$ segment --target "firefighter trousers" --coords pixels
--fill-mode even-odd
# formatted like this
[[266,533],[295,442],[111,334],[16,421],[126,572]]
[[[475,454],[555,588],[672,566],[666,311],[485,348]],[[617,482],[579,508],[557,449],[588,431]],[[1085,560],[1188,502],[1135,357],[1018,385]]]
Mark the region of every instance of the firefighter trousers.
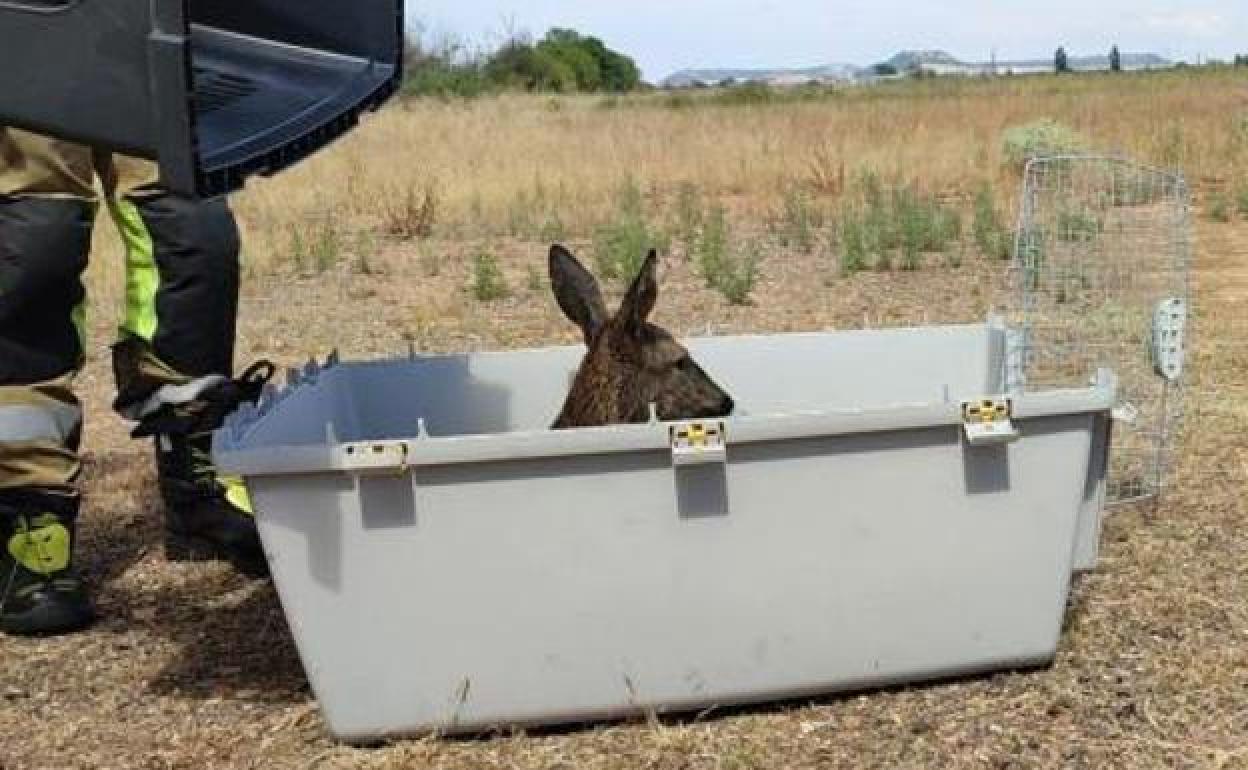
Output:
[[0,498],[34,492],[76,497],[81,469],[78,451],[82,433],[82,409],[73,389],[86,350],[86,299],[83,281],[97,210],[107,210],[125,246],[125,310],[112,356],[116,391],[115,410],[128,419],[139,420],[169,404],[185,403],[232,375],[239,282],[239,239],[237,225],[225,199],[193,202],[161,189],[154,164],[0,126]]

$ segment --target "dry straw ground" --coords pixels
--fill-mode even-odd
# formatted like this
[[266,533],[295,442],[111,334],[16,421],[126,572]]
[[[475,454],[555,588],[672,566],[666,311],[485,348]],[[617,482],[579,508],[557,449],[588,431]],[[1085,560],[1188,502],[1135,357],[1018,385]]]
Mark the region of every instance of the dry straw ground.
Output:
[[[44,642],[0,638],[0,764],[5,770],[59,768],[723,768],[1248,768],[1248,451],[1242,438],[1248,428],[1248,222],[1214,223],[1201,217],[1197,230],[1195,297],[1199,313],[1188,421],[1174,488],[1160,505],[1118,510],[1107,523],[1101,567],[1076,585],[1058,660],[1047,670],[705,716],[697,721],[610,725],[563,733],[413,742],[362,752],[328,742],[271,586],[245,581],[217,565],[169,565],[163,560],[149,454],[107,410],[111,389],[105,347],[114,325],[118,283],[115,238],[103,227],[92,275],[94,344],[81,383],[90,416],[82,560],[105,616],[101,626],[83,635]],[[801,184],[831,212],[845,180],[864,167],[963,202],[983,180],[995,185],[1004,209],[1018,177],[1001,159],[1000,134],[1009,126],[1047,115],[1072,125],[1095,146],[1185,168],[1202,198],[1236,187],[1248,149],[1248,82],[1230,73],[1038,79],[990,83],[924,83],[799,103],[726,107],[604,103],[593,99],[506,98],[463,104],[416,103],[387,110],[332,152],[280,178],[255,184],[235,201],[247,233],[249,262],[239,359],[265,355],[287,365],[337,346],[351,358],[418,349],[480,349],[576,340],[530,269],[541,267],[547,240],[559,228],[582,247],[626,175],[637,179],[656,218],[664,219],[682,182],[726,204],[735,230],[762,238],[787,186]],[[778,331],[981,319],[1004,286],[1004,265],[959,245],[960,263],[929,255],[925,269],[838,275],[836,250],[823,236],[811,254],[767,239],[753,306],[732,306],[708,289],[680,254],[665,260],[660,319],[682,334],[705,329]],[[507,298],[484,305],[467,292],[473,256],[496,254],[511,292]],[[434,226],[432,238],[394,239],[385,232],[395,221]],[[415,191],[411,217],[393,213],[408,190]],[[426,189],[438,204],[420,215]]]

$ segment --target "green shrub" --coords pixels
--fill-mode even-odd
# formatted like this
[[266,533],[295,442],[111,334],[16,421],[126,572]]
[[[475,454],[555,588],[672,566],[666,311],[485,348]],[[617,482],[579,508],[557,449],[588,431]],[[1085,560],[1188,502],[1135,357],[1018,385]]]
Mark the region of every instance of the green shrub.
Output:
[[972,227],[973,235],[977,248],[984,257],[1005,260],[1010,259],[1012,250],[1010,239],[1000,219],[991,187],[985,183],[976,194]]
[[1104,226],[1102,221],[1087,210],[1064,209],[1058,211],[1057,220],[1057,233],[1058,239],[1064,242],[1089,242],[1095,239],[1103,232]]
[[1241,148],[1248,144],[1248,113],[1241,113],[1233,117],[1232,122],[1232,140],[1237,148]]
[[794,247],[806,254],[812,253],[816,245],[816,231],[823,226],[823,218],[807,194],[796,186],[790,186],[784,193],[783,209],[778,224],[772,224],[779,237],[781,244],[787,247]]
[[842,215],[838,230],[840,271],[846,275],[851,275],[867,268],[869,251],[864,224],[856,212],[846,210]]
[[409,64],[404,77],[403,92],[405,96],[430,96],[445,100],[456,98],[476,98],[494,89],[479,62],[456,63],[452,60],[453,52],[441,52],[437,54],[413,54],[409,51]]
[[719,292],[732,304],[747,304],[758,277],[762,250],[758,241],[751,241],[738,248],[730,246],[731,231],[723,205],[715,205],[706,216],[693,255],[706,287]]
[[900,265],[903,270],[917,270],[921,265],[921,256],[931,228],[930,212],[922,206],[907,192],[898,191],[895,196],[895,210],[901,238],[901,254]]
[[1006,160],[1012,165],[1021,166],[1035,156],[1078,152],[1086,146],[1081,136],[1072,129],[1052,119],[1043,119],[1038,121],[1015,127],[1006,130],[1003,137],[1003,149]]
[[663,107],[668,109],[679,110],[689,109],[695,107],[697,103],[691,95],[683,92],[671,92],[666,94],[661,103]]
[[944,206],[933,196],[920,195],[910,188],[897,188],[892,195],[892,219],[896,227],[898,245],[901,250],[901,265],[903,269],[914,270],[921,266],[921,254],[926,253],[943,253],[962,237],[962,223],[960,215],[955,209]]
[[699,238],[705,217],[700,188],[695,183],[687,182],[680,186],[674,208],[674,220],[671,229],[676,239],[681,243],[686,259],[692,259],[697,251]]
[[863,220],[865,241],[870,252],[878,255],[895,250],[901,245],[901,228],[895,218],[896,210],[882,201],[876,202],[868,200]]
[[739,249],[730,251],[726,259],[720,261],[714,287],[733,305],[745,305],[749,303],[759,275],[759,267],[761,260],[761,247],[757,241],[750,241]]
[[1240,186],[1236,192],[1236,207],[1238,214],[1242,217],[1248,218],[1248,184]]
[[594,249],[596,265],[599,273],[604,279],[631,281],[639,270],[646,255],[652,249],[666,251],[670,245],[670,237],[660,229],[652,228],[646,217],[642,192],[635,180],[629,179],[622,184],[616,195],[615,210],[610,221],[600,227],[594,237]]
[[770,104],[778,100],[780,96],[775,90],[765,83],[744,83],[744,84],[729,86],[718,91],[712,98],[713,103],[721,106],[734,107],[763,105]]
[[474,258],[471,290],[474,297],[478,300],[484,302],[494,301],[507,297],[510,292],[503,275],[497,258],[489,252],[482,252]]
[[1216,192],[1210,195],[1207,206],[1207,210],[1209,219],[1215,222],[1222,223],[1229,223],[1232,219],[1230,198],[1223,192]]
[[338,264],[342,256],[344,238],[334,218],[327,215],[317,219],[304,230],[296,226],[291,227],[290,249],[292,261],[299,272],[304,273],[311,271],[319,274],[326,272]]
[[883,185],[878,175],[874,170],[866,169],[859,175],[856,185],[857,190],[866,206],[870,208],[882,208],[885,204],[885,195]]
[[401,193],[388,195],[382,207],[383,225],[386,233],[404,240],[429,237],[433,235],[438,213],[439,201],[436,188],[430,185],[421,190],[409,185]]
[[716,279],[726,259],[729,234],[726,212],[723,206],[716,204],[706,218],[696,252],[697,266],[708,288],[715,288]]

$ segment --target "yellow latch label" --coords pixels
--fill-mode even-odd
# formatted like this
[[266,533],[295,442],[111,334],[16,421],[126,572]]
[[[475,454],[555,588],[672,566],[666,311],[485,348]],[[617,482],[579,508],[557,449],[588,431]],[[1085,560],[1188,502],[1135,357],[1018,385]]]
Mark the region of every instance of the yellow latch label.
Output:
[[982,400],[984,401],[966,404],[964,408],[964,419],[968,422],[989,423],[1011,419],[1012,408],[1009,401]]

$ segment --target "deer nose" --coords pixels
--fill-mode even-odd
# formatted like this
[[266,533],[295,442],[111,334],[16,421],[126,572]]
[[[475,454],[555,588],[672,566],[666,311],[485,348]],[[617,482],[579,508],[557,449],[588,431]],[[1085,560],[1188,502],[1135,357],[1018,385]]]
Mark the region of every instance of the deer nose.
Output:
[[721,404],[721,414],[726,415],[731,415],[735,408],[735,404],[733,400],[730,396],[725,395]]

